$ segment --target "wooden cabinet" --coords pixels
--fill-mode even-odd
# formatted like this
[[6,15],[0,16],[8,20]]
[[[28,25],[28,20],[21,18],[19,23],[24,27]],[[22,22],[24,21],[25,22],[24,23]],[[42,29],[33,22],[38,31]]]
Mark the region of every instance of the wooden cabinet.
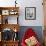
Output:
[[[0,46],[18,46],[19,39],[17,39],[19,37],[17,36],[18,35],[18,31],[19,31],[18,17],[19,18],[19,7],[0,7],[0,32],[2,33],[0,35],[1,35],[1,38],[0,39],[2,40],[0,41]],[[13,33],[11,34],[11,32]],[[7,35],[6,37],[5,35]],[[9,39],[11,37],[11,39]],[[10,18],[9,18],[10,17]],[[6,34],[5,34],[6,33]],[[3,36],[3,37],[2,37]],[[16,38],[17,37],[17,38]],[[6,39],[6,40],[5,40]]]

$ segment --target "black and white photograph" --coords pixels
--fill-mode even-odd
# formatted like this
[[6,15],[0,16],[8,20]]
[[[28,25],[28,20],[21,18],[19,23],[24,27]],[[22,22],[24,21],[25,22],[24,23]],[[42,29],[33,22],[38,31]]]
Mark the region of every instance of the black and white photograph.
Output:
[[25,19],[28,20],[35,20],[36,18],[36,8],[34,7],[26,7],[25,10]]

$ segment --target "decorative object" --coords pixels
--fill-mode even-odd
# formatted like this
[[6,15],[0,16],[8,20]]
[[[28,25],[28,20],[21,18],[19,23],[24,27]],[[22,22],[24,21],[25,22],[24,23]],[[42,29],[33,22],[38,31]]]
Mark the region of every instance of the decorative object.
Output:
[[14,32],[13,40],[16,41],[14,40],[18,40],[18,32]]
[[15,0],[15,8],[17,3],[16,1],[18,0]]
[[2,39],[2,40],[7,41],[12,39],[12,34],[13,34],[11,29],[10,28],[6,28],[3,30]]
[[9,10],[2,10],[2,15],[9,15]]
[[35,20],[36,18],[36,7],[26,7],[25,10],[25,19],[28,20]]
[[12,15],[17,15],[18,12],[14,10],[10,10],[9,14]]
[[25,42],[27,45],[28,46],[34,46],[38,43],[38,39],[37,41],[36,37],[32,36],[33,37],[29,37],[29,38],[25,40]]

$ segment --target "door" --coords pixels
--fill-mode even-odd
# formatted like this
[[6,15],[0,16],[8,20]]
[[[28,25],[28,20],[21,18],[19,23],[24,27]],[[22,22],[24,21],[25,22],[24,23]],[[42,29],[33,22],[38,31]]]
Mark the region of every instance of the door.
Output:
[[44,38],[45,46],[46,46],[46,0],[43,0],[43,4],[44,14]]
[[43,2],[44,14],[44,26],[46,26],[46,0],[43,1]]

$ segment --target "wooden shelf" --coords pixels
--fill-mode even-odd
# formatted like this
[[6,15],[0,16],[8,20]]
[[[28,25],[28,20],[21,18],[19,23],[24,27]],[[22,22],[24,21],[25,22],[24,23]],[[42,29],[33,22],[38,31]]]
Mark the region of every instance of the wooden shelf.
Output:
[[19,24],[14,25],[16,24],[0,24],[1,31],[6,28],[9,28],[13,30],[13,32],[15,28],[17,31],[18,32],[20,28]]
[[4,42],[5,41],[1,42],[0,46],[1,45],[6,46],[18,46],[18,42],[20,41],[6,41]]
[[[0,7],[0,13],[3,16],[3,15],[6,15],[7,16],[7,15],[17,15],[18,16],[19,14],[18,13],[19,12],[19,7]],[[5,14],[2,14],[2,10]],[[11,11],[13,14],[11,14]],[[6,14],[8,14],[6,15]],[[17,12],[17,13],[16,12]]]
[[[1,41],[0,41],[0,46],[18,46],[18,42],[20,41],[17,39],[17,41],[16,41],[16,38],[18,38],[18,32],[20,28],[19,24],[18,24],[18,17],[19,17],[19,7],[0,7],[0,20],[1,20],[1,24],[0,23]],[[13,37],[10,37],[10,38],[8,37],[10,40],[8,41],[7,40],[3,39],[4,37],[2,37],[2,35],[4,35],[3,33],[5,32],[3,32],[4,31],[4,29],[11,29],[10,31],[14,31],[14,33],[12,35],[9,36],[12,36],[14,34],[14,36]],[[14,24],[10,24],[8,23],[8,18],[6,17],[13,16],[16,17],[16,21],[15,22],[17,21],[17,23]],[[12,40],[15,38],[15,41]],[[15,37],[15,34],[16,34],[16,37]],[[10,38],[13,38],[13,39],[10,39]],[[17,16],[17,17],[16,16]],[[11,33],[11,32],[10,32]],[[17,33],[17,34],[16,33]],[[7,34],[8,35],[8,34]]]
[[11,42],[9,43],[15,42],[19,42],[19,40],[14,40],[16,41],[9,40],[11,41],[2,41],[6,43]]

